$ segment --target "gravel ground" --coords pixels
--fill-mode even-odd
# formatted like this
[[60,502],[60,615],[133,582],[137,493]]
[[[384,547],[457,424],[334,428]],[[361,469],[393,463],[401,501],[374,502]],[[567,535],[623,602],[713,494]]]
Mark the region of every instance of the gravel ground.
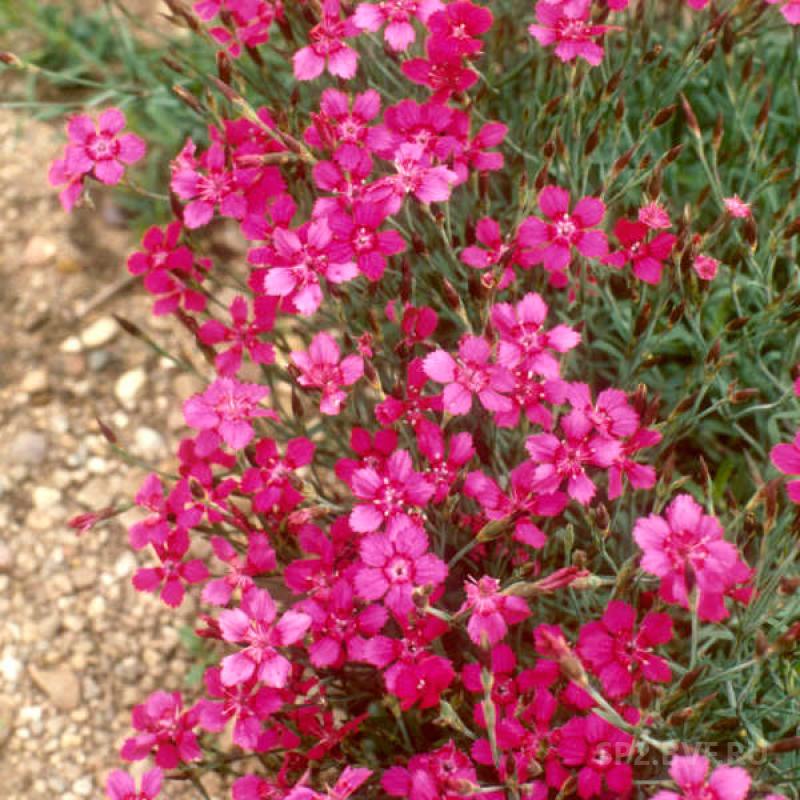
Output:
[[[175,615],[157,600],[134,591],[129,580],[138,563],[148,561],[128,549],[125,527],[136,510],[79,538],[65,524],[76,513],[130,501],[146,471],[122,463],[99,433],[96,415],[113,427],[123,445],[152,464],[166,463],[181,432],[180,402],[198,388],[194,380],[179,373],[119,329],[110,314],[118,312],[168,342],[178,343],[171,322],[153,322],[148,301],[135,287],[86,312],[96,295],[125,275],[124,258],[135,243],[129,231],[114,225],[121,214],[107,199],[98,198],[98,211],[80,210],[66,217],[46,182],[46,164],[61,147],[61,131],[0,110],[0,291],[5,317],[0,333],[0,770],[3,800],[46,800],[102,797],[105,774],[118,764],[117,749],[129,731],[130,708],[156,688],[184,689],[188,661],[177,630],[193,620],[191,600]],[[163,792],[168,799],[190,796],[173,784]]]

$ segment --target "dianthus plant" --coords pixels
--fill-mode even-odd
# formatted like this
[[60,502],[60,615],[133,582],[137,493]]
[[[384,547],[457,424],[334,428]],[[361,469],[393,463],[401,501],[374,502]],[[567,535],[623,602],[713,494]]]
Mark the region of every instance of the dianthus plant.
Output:
[[[128,263],[162,317],[171,318],[198,345],[191,365],[205,385],[181,401],[186,428],[171,469],[144,476],[129,542],[144,558],[133,585],[175,607],[193,594],[205,671],[201,688],[155,693],[134,708],[123,760],[153,762],[141,781],[115,770],[107,786],[112,799],[168,796],[174,780],[189,780],[204,797],[207,772],[216,772],[235,800],[378,798],[520,800],[642,798],[712,800],[798,796],[797,573],[792,503],[800,502],[800,439],[782,426],[793,411],[790,370],[798,350],[796,71],[797,3],[721,5],[587,0],[340,0],[168,0],[172,18],[217,53],[218,74],[179,91],[208,125],[179,146],[163,177],[170,199]],[[138,185],[128,174],[146,154],[133,107],[71,118],[67,150],[50,171],[68,211],[103,184]],[[81,532],[114,518],[109,508],[74,521]]]

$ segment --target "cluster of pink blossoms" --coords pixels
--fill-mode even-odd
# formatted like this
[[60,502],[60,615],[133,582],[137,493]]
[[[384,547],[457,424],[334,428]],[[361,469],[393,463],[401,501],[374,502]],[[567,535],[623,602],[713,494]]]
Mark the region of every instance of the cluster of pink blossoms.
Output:
[[[693,616],[714,623],[729,616],[728,599],[749,602],[752,572],[717,520],[688,495],[677,495],[663,512],[633,519],[627,531],[611,531],[606,506],[656,488],[657,406],[641,394],[566,378],[582,344],[581,328],[559,322],[523,272],[539,266],[551,288],[569,287],[571,271],[629,267],[636,280],[660,283],[678,242],[667,210],[649,196],[631,218],[543,178],[536,211],[507,232],[489,215],[470,225],[453,260],[480,271],[481,317],[472,320],[458,294],[446,312],[416,303],[408,252],[426,254],[405,223],[416,216],[446,229],[439,207],[503,169],[507,125],[480,116],[466,93],[482,79],[478,67],[494,11],[469,0],[319,1],[290,6],[277,0],[202,0],[193,6],[212,38],[234,58],[269,41],[271,26],[289,26],[294,77],[304,83],[330,75],[340,82],[323,90],[294,138],[281,112],[263,108],[209,126],[207,147],[188,139],[171,164],[174,222],[149,229],[127,267],[155,297],[154,314],[172,314],[196,337],[214,377],[182,407],[191,433],[179,444],[175,481],[148,475],[135,499],[143,517],[128,529],[132,548],[149,551],[155,562],[136,571],[132,584],[177,607],[193,589],[205,605],[197,632],[219,656],[203,675],[204,695],[191,706],[180,693],[156,692],[134,709],[122,759],[155,761],[138,788],[128,773],[113,771],[106,787],[111,800],[153,800],[168,770],[200,767],[211,735],[230,730],[233,745],[275,767],[267,774],[240,774],[231,788],[234,800],[345,800],[364,788],[414,800],[543,800],[575,793],[581,800],[633,797],[639,730],[652,723],[648,697],[672,681],[677,658],[673,638]],[[548,572],[560,533],[592,524],[592,534],[631,536],[642,551],[637,582],[659,579],[659,592],[622,587],[606,605],[586,601],[593,618],[548,624],[535,597],[607,585],[576,549],[573,562]],[[87,175],[114,184],[145,149],[113,109],[95,124],[83,116],[72,120],[67,154],[52,169],[66,207],[73,207]],[[607,25],[588,1],[542,2],[529,32],[563,61],[601,62]],[[657,799],[743,800],[751,786],[748,773],[692,756],[674,756],[669,774],[681,792],[661,791]],[[209,302],[220,270],[194,252],[192,232],[226,221],[248,241],[247,276],[222,304]],[[346,91],[368,38],[380,33],[407,87],[391,105],[377,90]],[[384,732],[387,708],[400,722],[411,752],[380,762],[363,747],[362,733]],[[346,302],[356,296],[383,299],[368,310],[374,326],[352,333]],[[691,260],[700,279],[712,279],[718,266],[695,233]],[[800,440],[772,451],[777,468],[800,476]],[[728,216],[745,220],[750,206],[736,196],[724,200]],[[347,766],[332,778],[326,763],[358,756],[370,766]],[[291,412],[282,412],[272,379],[291,388]],[[290,326],[301,324],[306,346],[287,345]],[[294,37],[293,14],[307,21],[307,39]],[[193,545],[207,538],[211,553],[202,559]],[[609,13],[624,9],[625,0],[604,4]],[[312,417],[302,436],[295,434],[304,414]]]

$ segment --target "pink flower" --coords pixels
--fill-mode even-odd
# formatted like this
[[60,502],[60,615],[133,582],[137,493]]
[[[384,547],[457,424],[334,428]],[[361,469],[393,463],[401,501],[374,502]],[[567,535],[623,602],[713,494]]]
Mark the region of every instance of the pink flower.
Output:
[[664,229],[671,227],[671,222],[667,211],[657,202],[651,202],[641,207],[638,213],[638,221],[650,228],[655,230]]
[[394,684],[394,691],[400,700],[400,708],[406,711],[419,702],[419,709],[434,708],[439,706],[442,694],[450,685],[456,675],[449,659],[435,655],[425,657],[415,663],[402,666],[398,671]]
[[654,514],[638,519],[633,530],[634,539],[644,552],[640,567],[646,572],[661,578],[660,593],[665,602],[675,603],[689,609],[690,594],[695,588],[698,617],[703,620],[718,621],[729,616],[724,601],[724,595],[735,586],[748,580],[751,572],[741,559],[735,545],[724,540],[722,525],[713,517],[703,513],[702,507],[687,493],[676,497],[667,507],[665,517]]
[[125,761],[136,761],[144,759],[154,752],[155,763],[163,769],[173,769],[180,764],[202,759],[202,752],[197,742],[197,737],[193,730],[198,724],[196,708],[184,712],[181,692],[171,692],[157,691],[150,695],[145,703],[134,707],[132,713],[132,727],[141,733],[125,741],[119,754]]
[[701,796],[705,800],[745,800],[751,786],[751,777],[742,767],[719,766],[709,774],[710,764],[707,758],[699,755],[676,756],[672,758],[669,772],[672,778],[681,790],[681,794],[671,791],[660,791],[653,796],[651,800],[693,800]]
[[252,676],[248,681],[230,686],[225,685],[222,681],[220,668],[212,667],[205,671],[204,678],[207,697],[200,700],[197,705],[199,724],[204,730],[211,732],[221,732],[226,728],[230,720],[234,720],[232,739],[234,743],[247,750],[260,751],[264,731],[262,722],[284,705],[284,700],[279,690],[261,685]]
[[713,280],[716,276],[720,262],[716,259],[707,255],[701,254],[695,257],[692,262],[692,267],[701,280],[709,281]]
[[266,264],[268,268],[265,274],[258,274],[260,289],[268,295],[283,298],[289,309],[305,316],[311,316],[319,307],[323,298],[320,282],[320,276],[335,284],[350,280],[358,275],[358,267],[351,259],[351,253],[348,247],[334,241],[331,229],[326,219],[322,218],[312,221],[295,230],[277,228],[274,232],[271,247],[250,251],[249,260],[255,264]]
[[347,80],[353,78],[357,72],[358,56],[357,52],[344,43],[344,39],[358,34],[358,29],[351,18],[341,20],[339,0],[323,0],[321,21],[309,32],[310,44],[295,53],[293,57],[294,74],[297,79],[303,81],[312,80],[320,76],[325,69],[333,76]]
[[521,246],[533,249],[529,256],[532,263],[541,263],[549,273],[563,273],[571,263],[573,246],[584,257],[601,259],[607,254],[608,246],[605,233],[598,230],[590,230],[600,223],[605,212],[603,201],[593,197],[585,197],[578,201],[570,214],[570,195],[566,190],[555,186],[545,186],[539,194],[539,206],[547,221],[534,217],[527,218],[520,226],[518,240]]
[[525,446],[533,461],[538,465],[534,474],[534,484],[543,492],[554,492],[566,481],[568,495],[583,505],[587,505],[595,495],[596,486],[586,473],[586,467],[591,465],[606,468],[612,465],[621,453],[620,442],[604,433],[594,434],[591,421],[581,416],[569,416],[561,418],[560,425],[566,437],[562,440],[550,433],[537,434],[528,438]]
[[244,648],[222,659],[221,681],[226,687],[246,682],[253,676],[267,687],[282,688],[288,683],[291,664],[276,648],[294,644],[302,639],[311,624],[311,619],[307,614],[292,610],[287,610],[276,624],[277,611],[273,599],[266,590],[252,588],[243,595],[240,608],[222,611],[218,620],[223,639],[228,642],[244,644]]
[[190,426],[211,435],[214,442],[223,441],[234,450],[240,450],[247,446],[255,435],[251,420],[260,417],[278,418],[274,412],[259,406],[260,402],[269,394],[269,387],[256,384],[241,383],[233,378],[219,377],[203,393],[192,396],[184,404],[183,410],[186,423]]
[[[800,431],[791,444],[779,444],[772,448],[770,455],[773,465],[781,472],[788,475],[800,475]],[[787,492],[790,499],[795,503],[800,503],[800,479],[787,482]]]
[[670,233],[660,233],[648,241],[649,228],[643,222],[635,222],[621,218],[614,227],[614,233],[623,249],[610,254],[604,258],[604,263],[619,269],[630,260],[635,276],[648,284],[656,285],[660,282],[664,259],[669,258],[677,238]]
[[106,796],[112,800],[154,800],[160,793],[163,781],[163,774],[161,769],[155,768],[144,773],[141,780],[141,791],[137,793],[135,781],[131,775],[122,770],[114,770],[108,776],[106,784]]
[[342,578],[336,581],[328,594],[302,602],[299,607],[312,618],[311,631],[315,641],[308,648],[311,663],[316,667],[340,667],[347,661],[361,660],[366,636],[374,636],[382,629],[388,618],[386,610],[382,605],[370,605],[364,608],[357,601],[350,580]]
[[590,22],[591,3],[587,2],[560,4],[552,3],[547,0],[540,0],[536,5],[537,23],[529,26],[527,31],[543,46],[556,45],[555,54],[563,62],[573,61],[577,57],[582,58],[592,66],[598,66],[602,61],[604,54],[603,46],[595,41],[609,31],[618,30],[617,26],[596,25]]
[[581,629],[577,645],[577,650],[581,658],[598,677],[608,698],[619,699],[630,694],[636,682],[643,678],[649,681],[665,683],[671,681],[671,671],[666,661],[652,652],[655,645],[665,644],[672,639],[672,620],[668,615],[660,613],[649,613],[644,617],[638,632],[634,631],[636,612],[631,606],[620,601],[610,601],[601,621],[587,623]]
[[341,211],[335,212],[327,219],[331,229],[338,240],[348,242],[354,254],[359,271],[372,281],[380,280],[385,270],[388,256],[406,251],[405,239],[396,231],[392,230],[381,231],[377,230],[386,218],[380,203],[358,202],[353,206],[352,215]]
[[187,531],[182,528],[175,528],[163,544],[153,544],[154,549],[161,562],[159,567],[138,569],[132,579],[132,584],[138,591],[151,592],[161,589],[160,596],[163,602],[170,607],[178,607],[183,601],[185,594],[184,583],[193,584],[205,581],[210,576],[207,567],[201,559],[183,560],[189,549],[190,541]]
[[633,786],[632,766],[624,761],[632,748],[632,736],[616,728],[594,713],[584,718],[574,717],[559,729],[558,753],[564,765],[578,770],[577,779],[577,794],[583,800],[604,795],[604,790],[610,793],[617,800],[622,800],[630,796]]
[[354,495],[364,502],[355,507],[349,517],[350,524],[356,532],[370,532],[376,530],[385,523],[391,523],[397,518],[406,519],[413,506],[419,507],[424,506],[433,496],[435,489],[422,473],[414,471],[410,454],[404,450],[399,450],[391,454],[382,468],[366,467],[355,470],[351,478],[351,487]]
[[462,56],[475,56],[482,50],[482,42],[477,38],[489,30],[493,22],[493,15],[488,8],[481,7],[465,0],[458,0],[447,5],[441,10],[431,15],[427,25],[431,33],[428,43],[429,52],[435,52],[438,57],[456,58]]
[[436,350],[424,359],[423,368],[429,378],[445,385],[443,396],[444,409],[449,413],[459,415],[468,414],[472,407],[473,395],[477,395],[482,406],[490,411],[509,412],[512,407],[511,400],[503,395],[513,388],[513,378],[506,368],[489,363],[491,348],[488,342],[480,336],[466,335],[461,339],[456,360],[444,350]]
[[67,167],[66,159],[61,158],[53,161],[48,172],[48,182],[55,187],[66,185],[59,195],[59,199],[63,208],[67,213],[71,212],[82,194],[85,175],[71,172]]
[[223,606],[227,605],[235,589],[240,589],[243,593],[254,586],[253,577],[276,569],[275,553],[265,535],[260,533],[252,533],[249,538],[246,557],[243,561],[231,543],[219,536],[212,536],[210,542],[216,557],[228,565],[228,573],[223,577],[209,582],[204,588],[201,600],[212,605]]
[[751,207],[749,203],[745,202],[736,194],[732,195],[734,196],[723,198],[723,202],[725,209],[730,216],[736,218],[747,218],[751,216]]
[[[322,793],[298,784],[288,795],[283,796],[283,800],[346,800],[354,794],[368,779],[372,774],[372,770],[364,768],[348,767],[344,768],[333,787]],[[307,778],[303,777],[299,783],[304,784]]]
[[203,311],[206,307],[206,297],[194,287],[203,281],[210,262],[201,258],[196,264],[193,252],[185,245],[179,245],[183,228],[180,222],[172,222],[164,228],[153,226],[146,231],[142,240],[143,250],[135,252],[128,258],[127,267],[130,274],[143,276],[143,285],[148,292],[159,297],[154,303],[153,313],[158,316],[172,312],[181,307],[188,311]]
[[767,3],[772,4],[777,4],[782,3],[780,11],[786,21],[792,25],[800,25],[800,2],[797,0],[788,0],[788,3],[783,0],[766,0]]
[[243,47],[254,48],[269,41],[269,29],[276,18],[282,19],[283,14],[282,0],[200,0],[194,4],[194,11],[204,20],[209,21],[221,13],[225,13],[225,22],[233,28],[232,33],[227,27],[219,26],[210,27],[208,33],[221,45],[226,46],[228,52],[235,58],[240,57]]
[[396,52],[406,51],[417,37],[411,21],[414,17],[425,24],[433,12],[442,8],[442,0],[383,0],[382,2],[374,3],[363,2],[358,5],[353,16],[353,22],[359,29],[375,33],[385,24],[384,38],[390,49]]
[[417,439],[419,450],[429,463],[429,467],[425,473],[436,490],[431,502],[439,504],[445,501],[463,466],[472,459],[475,453],[472,435],[466,431],[452,435],[449,445],[449,454],[445,457],[445,440],[440,427],[426,419],[422,419],[416,427]]
[[130,133],[119,135],[126,123],[125,117],[119,109],[111,108],[102,113],[97,122],[85,115],[78,115],[69,120],[67,127],[70,142],[65,151],[65,171],[73,177],[91,173],[100,182],[111,185],[117,184],[122,179],[126,165],[131,165],[142,159],[146,151],[146,144],[140,137]]
[[499,581],[489,576],[483,576],[477,581],[471,579],[463,584],[467,598],[457,613],[472,612],[467,625],[467,631],[471,640],[482,648],[489,648],[505,638],[509,625],[519,623],[530,616],[530,611],[524,599],[516,596],[501,594]]
[[243,352],[247,351],[254,363],[263,364],[273,363],[276,357],[273,346],[260,338],[261,334],[270,331],[273,327],[277,302],[274,298],[256,297],[253,304],[253,322],[248,322],[248,301],[242,296],[236,296],[229,306],[231,321],[230,327],[215,319],[205,322],[198,331],[198,337],[204,344],[212,346],[224,343],[230,344],[229,348],[216,354],[215,363],[218,374],[225,376],[233,376],[238,372],[241,366]]
[[338,345],[331,335],[323,331],[314,336],[308,351],[292,351],[291,360],[300,371],[298,383],[304,387],[319,389],[322,394],[319,411],[327,415],[338,415],[347,396],[342,387],[351,386],[364,375],[364,363],[361,356],[352,354],[342,359]]
[[419,754],[412,756],[406,767],[393,766],[385,771],[381,779],[381,785],[385,792],[393,797],[401,797],[410,800],[463,800],[466,792],[478,788],[478,781],[475,769],[469,757],[456,748],[454,743],[451,739],[447,744],[432,752]]
[[453,94],[465,92],[477,82],[479,76],[477,72],[464,66],[463,59],[429,47],[427,59],[421,58],[412,58],[404,61],[401,66],[402,73],[414,83],[428,87],[433,93],[429,99],[434,103],[445,103]]
[[404,618],[414,609],[413,592],[416,587],[430,586],[435,587],[444,582],[448,574],[447,565],[436,556],[428,552],[429,542],[427,535],[421,527],[406,519],[394,519],[389,523],[385,532],[368,534],[362,539],[359,551],[363,565],[356,574],[355,583],[357,595],[372,602],[384,597],[384,604],[399,618]]

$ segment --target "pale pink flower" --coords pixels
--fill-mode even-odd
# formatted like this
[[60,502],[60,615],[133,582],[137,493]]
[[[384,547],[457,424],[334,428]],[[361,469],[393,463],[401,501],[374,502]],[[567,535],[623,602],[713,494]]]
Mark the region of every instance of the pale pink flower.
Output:
[[247,446],[255,435],[251,420],[260,417],[276,417],[274,412],[260,406],[261,401],[268,396],[270,389],[266,386],[255,384],[241,383],[233,378],[219,377],[203,393],[192,396],[184,404],[184,416],[187,424],[199,430],[209,432],[220,438],[232,449],[239,450]]
[[294,644],[303,638],[311,623],[311,617],[304,613],[288,609],[276,623],[277,611],[274,601],[267,590],[251,588],[243,596],[240,608],[221,612],[218,622],[224,641],[245,645],[242,649],[223,658],[221,678],[223,684],[229,686],[245,682],[254,676],[266,686],[274,688],[283,688],[288,682],[292,663],[276,649]]
[[716,277],[719,265],[719,261],[711,256],[700,254],[693,258],[692,267],[700,279],[707,281],[711,281]]
[[354,354],[349,355],[342,359],[339,346],[331,335],[325,332],[319,332],[313,339],[308,351],[292,351],[291,360],[300,371],[298,383],[304,387],[318,389],[322,392],[320,411],[327,415],[338,415],[348,394],[341,387],[351,386],[364,375],[364,363],[361,356]]
[[129,773],[118,769],[111,772],[107,778],[106,787],[106,796],[112,800],[154,800],[160,793],[163,781],[163,774],[160,768],[155,768],[144,773],[141,780],[141,790],[137,793],[135,780]]
[[657,230],[671,228],[671,221],[668,213],[659,202],[651,202],[641,207],[638,213],[638,220],[649,228]]
[[695,589],[698,616],[703,620],[718,621],[729,616],[723,598],[735,585],[747,582],[751,572],[739,556],[736,546],[723,538],[724,530],[717,519],[704,513],[702,508],[688,493],[677,496],[668,506],[664,516],[654,514],[638,519],[633,530],[634,539],[644,552],[640,567],[646,572],[661,578],[660,593],[664,601],[689,608],[690,596]]
[[723,203],[727,212],[731,217],[738,218],[747,218],[751,216],[751,208],[750,204],[744,201],[736,194],[732,195],[734,196],[723,198]]
[[[770,457],[773,464],[778,470],[787,475],[800,475],[800,431],[795,436],[794,441],[790,444],[783,443],[773,447],[770,453]],[[795,503],[800,503],[800,479],[787,482],[787,492],[790,499]]]
[[719,766],[708,775],[711,766],[708,759],[699,755],[676,756],[672,758],[670,766],[670,775],[680,789],[681,793],[661,790],[653,796],[652,800],[727,800],[745,800],[751,786],[751,777],[742,767]]
[[512,410],[512,402],[503,394],[512,390],[514,386],[513,375],[504,367],[490,363],[491,347],[483,337],[466,335],[460,341],[457,359],[444,350],[436,350],[424,359],[423,366],[425,373],[429,378],[445,385],[443,396],[444,407],[447,412],[458,415],[466,414],[472,409],[473,395],[477,396],[482,405],[489,411],[506,412]]
[[384,598],[384,604],[399,618],[404,618],[414,609],[413,592],[416,587],[430,586],[435,587],[444,582],[448,573],[447,565],[438,557],[430,553],[428,536],[420,526],[407,519],[397,518],[391,520],[385,532],[368,534],[362,539],[359,550],[363,565],[356,574],[355,581],[356,591],[359,596],[370,601]]
[[559,5],[542,0],[536,4],[537,23],[529,26],[527,31],[543,46],[555,45],[555,54],[563,62],[569,62],[580,56],[592,66],[601,64],[604,54],[603,46],[596,41],[608,31],[620,29],[616,26],[611,26],[592,24],[590,18],[590,2]]
[[344,43],[344,39],[358,34],[358,29],[351,18],[343,20],[340,17],[340,0],[323,0],[321,21],[309,33],[310,44],[296,52],[293,57],[294,75],[299,80],[312,80],[320,76],[326,69],[333,76],[348,80],[356,75],[359,53]]
[[500,585],[497,579],[484,575],[478,580],[471,579],[464,584],[464,589],[467,596],[458,613],[472,612],[467,625],[467,631],[470,638],[474,643],[484,648],[488,648],[498,643],[506,636],[509,625],[519,623],[531,615],[527,604],[523,598],[511,595],[505,595],[500,592]]
[[585,197],[579,200],[570,213],[570,196],[567,190],[554,186],[545,186],[539,194],[539,207],[547,220],[529,216],[520,226],[518,240],[521,246],[532,249],[529,255],[530,263],[541,263],[549,273],[563,273],[571,264],[573,247],[586,258],[603,258],[608,253],[608,245],[605,233],[593,229],[601,222],[605,212],[605,205],[599,198]]
[[406,51],[417,37],[411,20],[415,18],[425,24],[431,14],[443,7],[441,0],[382,0],[376,3],[364,2],[358,5],[352,18],[355,25],[361,30],[376,33],[385,23],[384,38],[390,49],[396,52]]

